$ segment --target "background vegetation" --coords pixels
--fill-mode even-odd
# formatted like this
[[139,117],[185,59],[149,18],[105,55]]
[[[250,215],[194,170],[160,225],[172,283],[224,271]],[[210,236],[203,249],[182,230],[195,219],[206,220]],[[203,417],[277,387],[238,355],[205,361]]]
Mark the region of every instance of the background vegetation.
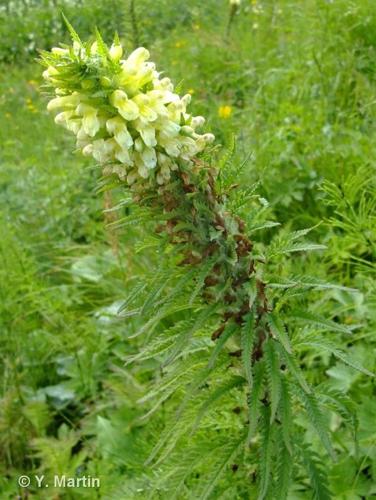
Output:
[[[228,0],[177,2],[169,0],[135,2],[138,30],[133,29],[128,1],[16,0],[3,2],[0,8],[0,56],[1,66],[0,129],[0,260],[1,383],[0,394],[0,490],[3,499],[27,494],[18,489],[18,474],[83,472],[101,478],[101,490],[29,490],[30,498],[147,498],[151,487],[156,488],[158,471],[148,473],[143,465],[154,438],[163,427],[163,410],[150,423],[140,418],[153,404],[138,402],[158,376],[158,359],[149,359],[130,368],[124,366],[126,358],[136,352],[143,339],[128,339],[142,321],[139,315],[127,316],[117,312],[135,283],[147,282],[159,264],[159,256],[142,244],[145,228],[127,225],[117,230],[118,252],[113,229],[105,225],[103,195],[97,192],[97,174],[88,161],[73,153],[73,140],[57,128],[45,109],[46,101],[40,94],[41,70],[34,60],[38,48],[49,48],[68,38],[59,12],[62,8],[84,39],[96,24],[110,41],[116,29],[129,50],[136,40],[150,49],[154,61],[186,92],[192,93],[194,113],[206,116],[220,143],[228,147],[236,135],[235,165],[248,160],[238,182],[249,186],[259,182],[254,203],[263,206],[265,218],[282,224],[253,234],[259,248],[289,231],[315,226],[309,238],[326,246],[327,250],[294,256],[281,256],[274,265],[280,276],[306,274],[337,284],[338,288],[311,293],[303,306],[351,327],[351,337],[336,332],[335,342],[368,369],[374,370],[376,317],[375,245],[376,241],[376,124],[376,6],[372,0],[284,0],[244,1],[227,35],[229,11]],[[310,381],[349,395],[357,412],[357,442],[338,417],[328,413],[338,461],[325,463],[333,498],[346,500],[367,499],[376,494],[376,400],[373,393],[373,381],[327,354],[301,348],[301,365]],[[311,498],[315,493],[303,477],[291,486],[290,500]],[[250,498],[245,483],[242,490],[231,490],[231,470],[224,480],[229,482],[227,498]],[[312,448],[319,449],[317,438],[312,435]],[[161,488],[159,498],[171,498]]]

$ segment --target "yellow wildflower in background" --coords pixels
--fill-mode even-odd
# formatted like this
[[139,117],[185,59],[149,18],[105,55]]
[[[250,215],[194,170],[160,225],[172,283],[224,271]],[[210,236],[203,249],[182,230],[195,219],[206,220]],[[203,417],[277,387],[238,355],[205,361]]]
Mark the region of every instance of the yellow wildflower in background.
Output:
[[37,111],[36,107],[35,107],[31,98],[27,98],[25,102],[26,102],[26,106],[28,109],[30,111],[34,113],[38,112]]
[[223,105],[218,108],[218,116],[221,118],[226,119],[230,117],[232,113],[232,106],[228,105]]

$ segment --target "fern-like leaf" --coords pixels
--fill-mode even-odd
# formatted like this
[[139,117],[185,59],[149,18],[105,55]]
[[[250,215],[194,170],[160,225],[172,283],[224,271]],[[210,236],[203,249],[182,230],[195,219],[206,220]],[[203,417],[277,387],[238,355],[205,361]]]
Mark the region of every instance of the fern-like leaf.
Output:
[[280,379],[281,375],[279,365],[279,359],[278,354],[275,347],[275,342],[270,338],[264,345],[265,360],[266,372],[270,397],[271,407],[270,417],[271,419],[271,424],[274,421],[279,403],[281,395],[281,383]]
[[285,361],[290,374],[298,383],[306,393],[310,393],[311,389],[308,384],[303,375],[300,368],[297,363],[294,357],[286,351],[278,344],[276,345]]
[[212,405],[225,395],[229,393],[233,388],[238,387],[244,384],[244,377],[235,376],[217,388],[204,402],[199,409],[195,422],[193,426],[192,432],[195,432],[199,425],[201,420]]
[[217,308],[216,304],[207,307],[202,309],[198,315],[192,327],[186,331],[181,332],[177,338],[173,349],[171,353],[167,359],[163,364],[164,367],[171,363],[176,357],[183,349],[194,334],[197,331],[203,327],[211,318],[215,312]]
[[192,304],[200,293],[203,288],[205,284],[205,280],[208,275],[213,268],[217,261],[218,260],[214,258],[210,258],[206,263],[202,265],[195,277],[196,282],[192,292],[189,299],[189,303]]
[[280,435],[281,431],[279,428],[279,432],[277,435],[278,440],[277,455],[276,476],[277,478],[275,488],[275,493],[274,498],[278,498],[278,500],[287,500],[291,481],[293,465],[293,461],[290,452],[285,445],[285,441],[284,437]]
[[269,492],[271,485],[272,461],[274,444],[273,433],[274,428],[271,420],[270,407],[263,406],[261,411],[262,417],[262,426],[260,448],[260,454],[259,471],[260,475],[258,500],[264,500]]
[[288,382],[286,378],[282,376],[281,381],[281,387],[280,410],[280,414],[282,426],[282,435],[285,446],[291,456],[293,452],[293,446],[291,438],[293,421],[292,416],[291,398],[290,395]]
[[287,333],[282,321],[277,315],[270,313],[267,318],[268,322],[271,332],[276,339],[281,343],[287,352],[287,353],[291,354],[292,352],[291,344]]
[[312,347],[317,351],[324,350],[329,352],[339,359],[344,363],[358,371],[368,376],[374,377],[373,373],[369,371],[350,357],[346,352],[339,348],[333,343],[323,338],[320,338],[316,340],[309,340],[300,342],[299,345]]
[[331,500],[332,497],[328,486],[328,482],[325,471],[325,465],[321,461],[319,456],[310,448],[306,445],[300,445],[300,452],[306,469],[309,477],[313,492],[313,496],[314,500]]
[[301,390],[300,386],[295,386],[297,395],[302,402],[306,410],[306,413],[311,424],[316,431],[320,439],[328,454],[335,460],[335,454],[330,440],[329,433],[328,425],[322,412],[319,406],[317,399],[313,393],[308,394]]
[[200,500],[207,500],[211,495],[219,480],[220,480],[226,469],[233,461],[240,451],[244,443],[244,436],[242,436],[236,440],[230,441],[226,447],[223,454],[224,455],[222,459],[214,470],[213,474],[211,475],[206,487],[199,497]]
[[294,318],[305,321],[303,323],[310,323],[330,331],[335,331],[341,333],[347,334],[351,334],[351,330],[346,327],[328,319],[321,316],[322,315],[315,314],[305,311],[297,310],[293,310],[289,315],[290,318]]
[[249,442],[254,436],[256,432],[259,412],[260,404],[260,400],[263,390],[262,382],[263,382],[264,371],[264,367],[263,363],[259,361],[254,367],[254,373],[252,390],[248,395],[249,428],[248,431],[247,442]]
[[242,357],[243,365],[247,381],[250,389],[252,388],[252,352],[254,341],[255,336],[254,321],[254,316],[252,312],[247,315],[247,316],[241,330],[241,339]]
[[210,358],[208,362],[208,369],[212,369],[219,354],[221,352],[229,338],[235,333],[238,329],[237,325],[233,323],[228,323],[225,328],[221,335],[217,341]]

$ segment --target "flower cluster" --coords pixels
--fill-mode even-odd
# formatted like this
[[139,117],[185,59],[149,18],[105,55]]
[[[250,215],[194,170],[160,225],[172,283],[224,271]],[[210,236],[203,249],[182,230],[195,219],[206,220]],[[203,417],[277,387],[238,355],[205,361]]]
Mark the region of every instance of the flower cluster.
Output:
[[211,133],[200,134],[196,131],[206,122],[202,116],[193,116],[186,111],[192,97],[188,94],[182,97],[175,93],[171,81],[157,72],[153,63],[148,62],[149,52],[144,48],[138,48],[123,60],[123,50],[117,38],[109,49],[100,37],[91,45],[83,44],[76,34],[73,46],[53,49],[42,54],[42,61],[47,67],[43,74],[48,85],[54,89],[55,97],[48,103],[48,110],[56,113],[55,122],[77,135],[77,147],[85,155],[91,156],[104,167],[104,173],[117,173],[120,178],[136,188],[140,184],[155,181],[162,185],[170,179],[171,171],[178,169],[182,163],[190,165],[193,158],[215,139]]

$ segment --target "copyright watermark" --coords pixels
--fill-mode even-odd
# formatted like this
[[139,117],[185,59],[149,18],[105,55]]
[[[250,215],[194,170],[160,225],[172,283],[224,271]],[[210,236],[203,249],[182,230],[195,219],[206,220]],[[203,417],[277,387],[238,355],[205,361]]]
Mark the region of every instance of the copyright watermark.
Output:
[[41,488],[46,488],[50,487],[59,488],[100,488],[100,478],[89,476],[79,476],[81,477],[62,475],[55,475],[48,478],[44,475],[22,475],[18,477],[18,485],[22,488],[27,488],[30,486]]
[[31,484],[31,480],[29,476],[23,475],[21,476],[19,476],[18,481],[19,486],[23,487],[21,488],[25,488],[27,487]]

